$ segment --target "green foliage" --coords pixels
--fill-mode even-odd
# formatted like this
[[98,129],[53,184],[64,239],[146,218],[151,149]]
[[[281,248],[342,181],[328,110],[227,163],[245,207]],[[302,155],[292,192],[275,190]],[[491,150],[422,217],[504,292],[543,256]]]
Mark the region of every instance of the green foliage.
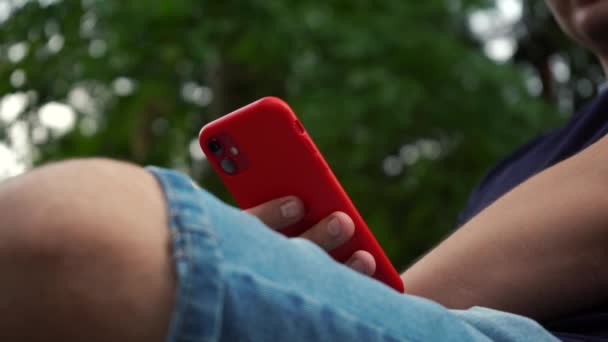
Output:
[[[100,155],[185,169],[212,191],[229,200],[218,178],[205,163],[192,158],[188,146],[205,123],[260,97],[270,95],[283,97],[291,104],[393,261],[401,268],[430,247],[455,226],[455,218],[472,186],[492,163],[539,130],[558,121],[558,114],[527,94],[522,74],[511,65],[498,65],[484,57],[465,28],[466,14],[470,8],[487,4],[482,1],[344,1],[288,1],[234,0],[228,1],[156,0],[152,1],[61,1],[45,7],[30,1],[3,24],[0,33],[0,94],[34,90],[27,109],[19,118],[37,126],[37,108],[48,101],[70,102],[79,113],[76,128],[63,136],[38,143],[36,164],[76,156]],[[7,62],[7,50],[18,41],[29,43],[29,54],[17,63]],[[16,89],[7,81],[16,68],[26,72],[27,82]],[[133,93],[117,95],[117,79],[124,77],[136,84]],[[88,94],[88,106],[74,106],[75,89]],[[60,34],[65,41],[60,51],[51,52],[49,40]],[[198,99],[188,98],[192,90]]]

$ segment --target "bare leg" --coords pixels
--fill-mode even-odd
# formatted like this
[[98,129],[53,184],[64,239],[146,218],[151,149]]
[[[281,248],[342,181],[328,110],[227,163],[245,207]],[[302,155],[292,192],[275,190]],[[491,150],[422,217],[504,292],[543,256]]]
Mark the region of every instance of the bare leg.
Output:
[[99,159],[64,162],[47,166],[11,180],[0,185],[0,341],[162,341],[167,333],[175,287],[165,206],[161,192],[153,176],[141,168],[124,163]]
[[[171,258],[167,212],[160,188],[151,174],[135,166],[106,160],[80,160],[50,165],[0,185],[0,341],[162,341],[167,333],[177,285]],[[226,340],[281,340],[298,341],[321,340],[483,340],[490,338],[505,340],[552,340],[551,336],[534,322],[522,317],[484,310],[455,313],[424,299],[398,293],[381,284],[337,264],[320,249],[300,239],[288,240],[269,230],[258,220],[224,204],[204,191],[195,190],[188,179],[165,174],[163,180],[175,211],[173,233],[179,243],[180,279],[184,279],[178,299],[180,324],[173,332],[181,341],[217,337]]]

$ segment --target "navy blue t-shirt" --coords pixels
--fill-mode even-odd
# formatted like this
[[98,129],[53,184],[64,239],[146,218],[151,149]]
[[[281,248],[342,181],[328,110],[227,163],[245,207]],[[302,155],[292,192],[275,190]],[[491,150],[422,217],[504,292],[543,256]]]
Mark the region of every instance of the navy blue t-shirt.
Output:
[[[459,216],[459,225],[463,224],[503,195],[535,174],[581,151],[601,138],[608,133],[608,91],[605,91],[574,116],[563,126],[539,136],[517,150],[511,155],[492,168],[473,191],[470,196],[466,206]],[[545,327],[554,332],[562,339],[572,341],[584,340],[589,341],[608,341],[608,303],[598,303],[598,310],[592,310],[551,322],[546,323]]]

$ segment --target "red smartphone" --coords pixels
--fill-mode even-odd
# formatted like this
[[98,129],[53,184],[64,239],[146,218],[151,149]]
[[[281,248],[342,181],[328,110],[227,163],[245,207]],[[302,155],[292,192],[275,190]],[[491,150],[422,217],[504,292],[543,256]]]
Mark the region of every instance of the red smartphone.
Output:
[[280,231],[287,236],[296,236],[312,226],[335,211],[343,211],[351,217],[355,224],[355,235],[346,243],[330,252],[331,257],[340,262],[345,262],[356,250],[366,250],[375,257],[377,267],[373,277],[400,292],[404,291],[402,280],[313,142],[290,107],[280,99],[272,97],[266,97],[222,117],[204,126],[199,135],[199,143],[211,164],[218,173],[240,207],[246,209],[283,196],[294,195],[298,197],[305,203],[307,215],[296,225]]

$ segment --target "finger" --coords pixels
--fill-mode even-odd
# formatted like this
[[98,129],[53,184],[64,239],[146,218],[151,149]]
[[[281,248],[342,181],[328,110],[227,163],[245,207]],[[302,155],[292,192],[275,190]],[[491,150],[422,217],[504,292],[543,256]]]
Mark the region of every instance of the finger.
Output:
[[307,239],[315,243],[327,251],[329,251],[341,245],[350,239],[354,233],[355,229],[352,219],[346,214],[342,212],[335,212],[302,234],[300,237]]
[[301,200],[294,196],[288,196],[270,201],[244,211],[257,217],[268,226],[273,229],[278,230],[287,227],[296,223],[302,219],[305,211],[304,206]]
[[345,265],[356,271],[365,275],[372,276],[375,272],[376,268],[376,264],[375,259],[372,254],[368,252],[363,250],[359,250],[353,254],[349,260],[345,264]]

